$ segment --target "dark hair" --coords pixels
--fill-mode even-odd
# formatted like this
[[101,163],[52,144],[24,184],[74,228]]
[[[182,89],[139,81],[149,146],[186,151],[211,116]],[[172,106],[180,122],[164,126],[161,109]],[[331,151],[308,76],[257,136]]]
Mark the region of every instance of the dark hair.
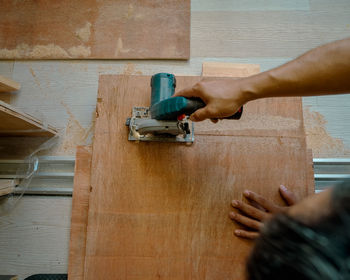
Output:
[[338,280],[350,279],[350,179],[334,188],[332,192],[331,205],[331,214],[318,221],[317,224],[307,225],[285,214],[279,214],[268,222],[262,231],[249,258],[246,266],[248,279],[253,280],[267,279],[270,280],[287,280],[291,279],[296,280],[314,279],[321,280],[327,279]]

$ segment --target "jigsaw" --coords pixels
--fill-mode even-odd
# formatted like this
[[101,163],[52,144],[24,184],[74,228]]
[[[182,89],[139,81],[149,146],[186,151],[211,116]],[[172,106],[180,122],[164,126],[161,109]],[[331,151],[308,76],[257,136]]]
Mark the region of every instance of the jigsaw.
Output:
[[[129,128],[129,133],[128,140],[133,141],[150,141],[175,142],[194,143],[194,124],[189,119],[189,115],[206,105],[200,98],[187,98],[179,96],[171,97],[175,93],[176,83],[176,79],[173,74],[165,73],[159,73],[152,76],[151,81],[151,102],[150,107],[133,107],[131,119],[127,117],[126,124]],[[239,111],[226,119],[240,119],[244,108],[242,106]]]

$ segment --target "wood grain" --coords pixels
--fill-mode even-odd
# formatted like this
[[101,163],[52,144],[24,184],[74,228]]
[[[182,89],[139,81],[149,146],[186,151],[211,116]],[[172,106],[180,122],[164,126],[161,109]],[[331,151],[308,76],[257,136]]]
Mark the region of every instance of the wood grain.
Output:
[[57,134],[57,131],[53,127],[49,126],[45,127],[43,123],[29,115],[22,112],[5,103],[0,101],[0,136],[31,136],[38,137],[53,136]]
[[23,280],[28,276],[39,273],[67,273],[69,242],[69,228],[71,208],[71,197],[24,196],[13,211],[0,218],[0,244],[1,248],[0,253],[0,270],[2,274],[15,275],[19,275],[19,280]]
[[[116,275],[116,279],[155,279],[159,278],[186,279],[242,279],[244,269],[245,257],[249,253],[250,243],[234,237],[233,232],[236,227],[227,217],[231,199],[242,199],[242,191],[248,187],[281,203],[277,189],[282,182],[302,197],[308,194],[307,180],[305,135],[301,125],[299,136],[280,136],[265,135],[262,129],[259,137],[250,135],[242,136],[210,135],[205,133],[196,136],[196,142],[193,146],[173,145],[162,143],[133,143],[127,141],[127,129],[124,124],[125,119],[129,116],[132,106],[148,106],[150,99],[148,76],[124,76],[106,75],[100,77],[99,97],[93,151],[91,184],[84,279],[103,279],[111,275]],[[301,99],[291,99],[289,103],[276,104],[276,107],[288,106],[285,111],[301,111]],[[198,81],[201,77],[177,77],[179,90]],[[268,106],[263,102],[260,107]],[[277,110],[261,110],[267,112]],[[292,126],[291,134],[295,133]],[[295,116],[302,117],[302,113]]]
[[85,258],[86,238],[86,234],[88,218],[89,199],[90,191],[91,158],[91,147],[87,146],[78,146],[77,148],[75,168],[74,187],[72,206],[71,225],[69,255],[68,275],[69,279],[79,280],[84,278],[84,266]]
[[66,0],[58,2],[53,0],[43,1],[34,1],[22,2],[1,0],[0,23],[0,59],[67,59],[74,58],[103,59],[189,59],[190,29],[190,0],[147,1],[137,0],[130,1],[126,0],[105,0],[101,1],[93,0],[86,0],[72,1]]
[[236,63],[214,62],[203,62],[202,69],[202,76],[207,77],[247,77],[256,74],[260,72],[260,65],[258,64],[242,64]]
[[16,91],[20,89],[20,84],[12,80],[1,75],[0,76],[0,92],[9,92]]

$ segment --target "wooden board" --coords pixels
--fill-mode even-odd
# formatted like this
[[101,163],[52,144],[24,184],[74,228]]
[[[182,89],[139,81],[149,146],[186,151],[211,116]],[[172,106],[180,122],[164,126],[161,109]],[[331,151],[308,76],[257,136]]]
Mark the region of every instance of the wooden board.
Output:
[[[265,135],[263,127],[258,133],[249,126],[240,128],[239,136],[233,135],[234,125],[229,129],[230,133],[223,135],[205,130],[196,136],[196,143],[191,146],[161,143],[133,143],[127,141],[127,129],[124,124],[125,119],[129,116],[132,106],[147,106],[150,100],[149,85],[149,77],[105,75],[100,77],[100,82],[92,165],[91,192],[90,196],[85,267],[85,279],[103,279],[113,274],[118,279],[194,279],[242,279],[243,275],[245,257],[249,252],[251,244],[247,241],[234,237],[233,232],[236,227],[227,217],[232,199],[241,199],[243,190],[248,187],[280,202],[277,187],[282,183],[288,186],[303,198],[308,192],[307,157],[300,98],[289,98],[286,103],[278,99],[271,99],[267,102],[261,100],[247,104],[245,112],[253,112],[249,107],[255,108],[255,115],[274,117],[283,112],[283,118],[290,120],[284,124],[292,127],[285,127],[284,136],[280,136],[277,129],[271,130]],[[178,89],[188,86],[198,81],[200,77],[177,77]],[[260,103],[259,107],[252,103]]]
[[71,225],[69,255],[68,275],[69,279],[79,280],[84,278],[84,269],[86,238],[86,232],[87,228],[90,188],[91,158],[91,146],[78,146],[77,148],[75,168],[74,187],[72,206]]
[[236,63],[214,62],[203,62],[202,69],[202,76],[207,77],[247,77],[256,74],[260,72],[260,65],[258,64],[240,64]]
[[67,59],[76,58],[99,59],[188,59],[190,54],[190,0],[147,1],[137,0],[107,0],[99,1],[95,0],[61,1],[50,0],[46,1],[28,1],[24,2],[0,0],[0,58],[5,59]]
[[20,89],[20,84],[12,80],[1,75],[0,76],[0,92],[9,92],[16,91]]
[[33,136],[38,137],[53,136],[57,134],[57,132],[54,128],[50,126],[46,126],[40,121],[27,114],[24,113],[1,101],[0,102],[0,136]]

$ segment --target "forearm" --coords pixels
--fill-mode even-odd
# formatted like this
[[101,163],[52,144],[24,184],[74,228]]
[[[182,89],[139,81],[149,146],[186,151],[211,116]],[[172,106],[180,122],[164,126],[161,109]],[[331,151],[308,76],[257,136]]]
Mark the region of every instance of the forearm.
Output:
[[249,96],[249,100],[268,97],[299,96],[308,96],[328,94],[336,94],[350,92],[350,38],[324,45],[308,52],[294,60],[276,68],[248,78],[244,80],[245,90]]

